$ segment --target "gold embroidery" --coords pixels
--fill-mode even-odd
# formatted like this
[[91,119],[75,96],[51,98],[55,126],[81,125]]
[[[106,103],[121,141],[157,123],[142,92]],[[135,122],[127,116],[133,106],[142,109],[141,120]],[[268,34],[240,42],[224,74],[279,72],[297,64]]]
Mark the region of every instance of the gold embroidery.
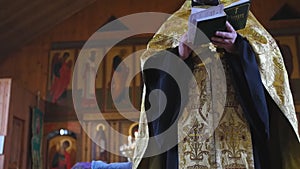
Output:
[[220,0],[220,3],[224,5],[225,6],[227,6],[233,3],[239,1],[237,0]]
[[188,166],[187,169],[208,169],[208,167],[206,166],[199,165],[195,165],[193,166]]
[[184,139],[184,143],[188,144],[188,147],[190,147],[189,151],[184,151],[184,155],[185,155],[189,156],[190,160],[198,160],[202,161],[204,157],[204,155],[208,155],[209,151],[207,151],[208,147],[209,146],[205,143],[207,142],[200,142],[201,132],[201,130],[203,130],[204,125],[199,123],[197,120],[195,123],[188,134],[188,136]]
[[246,124],[244,119],[241,119],[236,115],[228,113],[227,118],[226,116],[226,121],[222,122],[216,132],[216,139],[220,141],[219,147],[219,151],[220,151],[222,165],[226,168],[233,165],[244,166],[241,168],[246,168],[246,166],[252,166],[252,161],[253,163],[252,156],[252,149],[250,132]]
[[[183,132],[187,135],[179,145],[179,154],[180,168],[184,169],[202,168],[218,169],[219,168],[245,168],[249,169],[254,168],[250,130],[244,117],[241,109],[237,101],[235,92],[231,80],[228,69],[229,69],[223,58],[222,60],[225,69],[227,86],[227,97],[226,104],[223,115],[213,135],[209,135],[210,130],[209,123],[214,123],[214,121],[208,120],[211,114],[209,114],[210,110],[205,106],[201,109],[197,109],[196,105],[194,112],[191,107],[189,107],[190,115],[183,121],[179,121],[179,126],[183,126],[183,130],[178,132]],[[195,101],[202,104],[199,105],[206,105],[209,99],[209,93],[201,92],[200,93],[190,92],[190,95],[195,98],[198,93],[198,99],[191,99],[192,104],[196,104]],[[194,73],[196,77],[205,77],[207,74],[203,67],[197,69]],[[207,87],[208,81],[206,78],[201,80],[198,78],[198,83],[203,90]],[[200,111],[202,110],[207,113],[203,116],[203,112]],[[198,111],[197,115],[193,114]]]
[[226,164],[225,169],[245,169],[247,168],[243,165],[237,164],[229,164],[231,165],[227,165]]
[[[246,140],[230,145],[240,145],[234,150],[229,147],[227,142],[222,143],[217,136],[222,127],[216,129],[215,135],[211,136],[209,134],[212,130],[208,123],[210,121],[209,116],[210,108],[209,97],[209,93],[202,92],[201,88],[206,90],[208,82],[200,78],[208,76],[205,70],[201,70],[198,76],[197,83],[200,91],[195,92],[192,99],[185,110],[184,114],[179,123],[178,140],[182,140],[189,132],[196,120],[199,124],[203,123],[203,138],[208,139],[208,150],[204,150],[205,146],[202,146],[202,151],[210,151],[207,155],[203,152],[203,160],[191,160],[188,155],[184,155],[185,151],[191,151],[189,145],[181,141],[178,146],[179,164],[179,169],[190,169],[207,168],[211,169],[218,168],[226,168],[230,169],[237,168],[242,168],[253,169],[253,161],[250,135],[245,135]],[[247,39],[255,53],[263,83],[267,91],[286,117],[293,128],[299,140],[298,129],[298,124],[296,118],[295,110],[291,93],[287,74],[285,68],[280,66],[284,64],[279,49],[275,41],[272,37],[263,27],[250,12],[248,18],[246,28],[237,32]],[[187,0],[182,7],[171,16],[161,27],[153,38],[148,44],[147,51],[141,57],[141,63],[142,67],[146,60],[156,51],[178,46],[180,38],[187,29],[187,21],[190,14],[191,1]],[[144,100],[142,103],[142,108],[140,120],[139,139],[135,152],[133,162],[133,169],[137,168],[146,149],[149,137],[146,114],[144,107]],[[230,113],[234,122],[232,127],[239,128],[239,123],[247,125],[243,119],[240,107],[234,101],[236,99],[234,94],[229,92],[227,98],[229,100],[226,104],[223,119],[229,118]],[[229,153],[226,152],[231,152],[231,154],[241,154],[232,156],[242,157],[239,160],[232,160],[238,158],[227,158]],[[236,0],[221,0],[221,3],[225,3],[225,6]],[[226,151],[222,155],[222,150],[218,147],[222,145]],[[208,43],[206,49],[213,49]],[[225,126],[231,124],[219,122]],[[204,66],[203,62],[196,66]],[[145,98],[145,87],[143,93]],[[205,47],[200,49],[205,51]],[[203,83],[201,87],[199,82]]]

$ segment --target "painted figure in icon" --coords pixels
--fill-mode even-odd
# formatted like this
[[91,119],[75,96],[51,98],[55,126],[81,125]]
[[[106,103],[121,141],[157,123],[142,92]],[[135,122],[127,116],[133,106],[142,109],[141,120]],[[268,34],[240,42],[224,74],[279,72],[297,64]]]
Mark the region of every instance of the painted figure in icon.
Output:
[[51,101],[54,103],[56,103],[65,93],[70,82],[71,78],[73,61],[67,58],[71,57],[70,56],[69,52],[64,52],[63,56],[61,57],[60,58],[58,54],[55,54],[52,60],[52,68],[53,82],[50,91]]
[[67,148],[70,147],[70,142],[66,140],[66,141],[63,142],[61,146],[59,151],[55,153],[55,154],[53,158],[52,163],[51,165],[52,169],[71,169],[71,160],[70,153],[67,152]]

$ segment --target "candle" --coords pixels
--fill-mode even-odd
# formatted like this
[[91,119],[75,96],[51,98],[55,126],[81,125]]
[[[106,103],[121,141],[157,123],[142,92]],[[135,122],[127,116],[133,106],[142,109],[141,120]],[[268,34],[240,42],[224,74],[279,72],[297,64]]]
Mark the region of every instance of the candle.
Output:
[[128,136],[128,145],[131,145],[132,143],[132,136]]
[[138,132],[136,130],[134,133],[135,138],[139,137],[138,136]]

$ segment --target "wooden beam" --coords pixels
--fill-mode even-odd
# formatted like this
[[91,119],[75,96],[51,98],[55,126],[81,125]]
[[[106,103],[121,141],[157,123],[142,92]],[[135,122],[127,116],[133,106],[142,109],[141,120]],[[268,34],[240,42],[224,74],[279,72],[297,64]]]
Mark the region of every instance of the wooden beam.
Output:
[[138,120],[139,118],[139,111],[138,113],[132,112],[130,112],[122,113],[127,116],[125,118],[122,114],[115,112],[111,112],[113,113],[101,113],[102,117],[97,113],[88,113],[83,115],[83,120],[86,121],[104,120],[122,120],[131,119]]

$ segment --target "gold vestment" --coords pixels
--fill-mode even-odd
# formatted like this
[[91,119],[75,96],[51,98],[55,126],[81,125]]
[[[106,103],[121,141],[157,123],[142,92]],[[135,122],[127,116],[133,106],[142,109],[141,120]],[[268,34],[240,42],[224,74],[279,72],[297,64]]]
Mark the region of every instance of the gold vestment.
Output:
[[[205,118],[209,108],[206,104],[209,97],[196,92],[190,91],[190,96],[197,95],[195,100],[190,100],[184,110],[184,114],[178,122],[181,127],[178,130],[178,136],[180,141],[185,135],[188,138],[178,144],[179,164],[179,169],[218,168],[254,168],[250,131],[239,104],[235,96],[235,92],[233,88],[230,84],[230,79],[227,79],[227,97],[225,109],[220,121],[213,135],[209,136],[206,140],[192,141],[194,136],[206,133],[205,128],[201,124],[206,123]],[[239,34],[247,39],[255,53],[263,85],[271,97],[280,109],[285,119],[278,122],[287,121],[287,125],[277,126],[279,135],[291,129],[293,134],[283,137],[279,137],[278,143],[287,142],[285,139],[290,139],[285,147],[281,147],[283,155],[283,167],[286,169],[295,169],[299,166],[300,152],[295,152],[300,149],[299,142],[298,125],[293,100],[290,89],[288,77],[280,51],[275,41],[272,37],[263,27],[250,12],[248,18],[246,27],[238,32]],[[141,56],[142,68],[146,61],[154,52],[178,46],[180,37],[187,31],[188,19],[190,14],[191,2],[187,0],[180,9],[173,14],[161,27],[149,43],[146,52]],[[149,132],[144,104],[145,102],[145,90],[144,88],[140,119],[139,132],[133,162],[133,169],[137,168],[146,150],[149,136]],[[206,87],[207,81],[206,79],[207,73],[202,63],[199,63],[193,72],[198,84],[203,84],[205,85],[199,86],[200,90]],[[222,54],[212,51],[216,57],[222,58]],[[233,2],[229,0],[225,2],[222,2],[225,6]],[[197,104],[199,106],[193,109],[193,104]],[[193,127],[195,133],[189,133]],[[202,48],[210,48],[209,44]],[[197,145],[197,150],[191,145]],[[225,65],[225,73],[228,73]],[[178,18],[183,18],[179,22]]]

